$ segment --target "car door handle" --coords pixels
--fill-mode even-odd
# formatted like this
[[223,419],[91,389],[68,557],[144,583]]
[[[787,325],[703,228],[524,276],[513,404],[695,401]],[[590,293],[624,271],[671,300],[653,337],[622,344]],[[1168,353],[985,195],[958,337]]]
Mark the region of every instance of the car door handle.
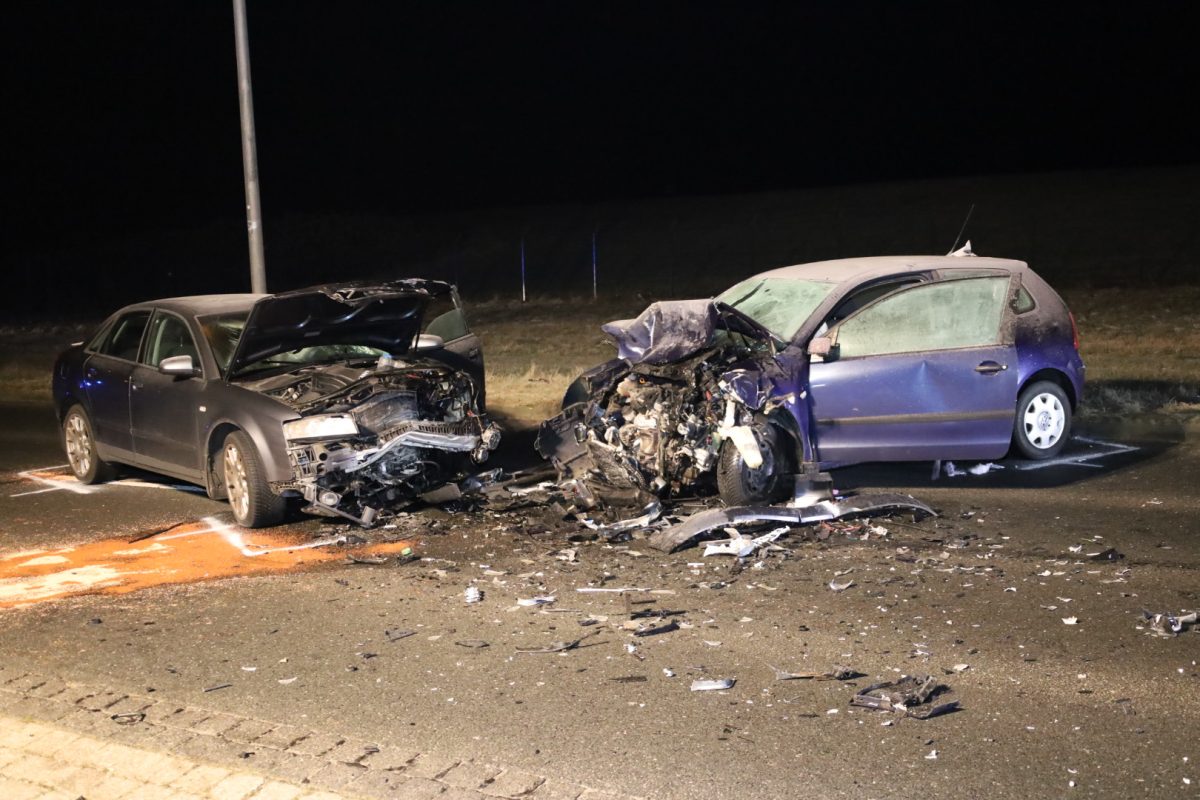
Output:
[[140,381],[130,379],[130,388],[135,391],[143,388],[144,384]]
[[89,379],[94,379],[98,377],[98,370],[92,367],[86,368],[86,377]]
[[1007,365],[998,363],[994,361],[983,361],[973,369],[979,373],[989,375],[998,373],[1007,369]]

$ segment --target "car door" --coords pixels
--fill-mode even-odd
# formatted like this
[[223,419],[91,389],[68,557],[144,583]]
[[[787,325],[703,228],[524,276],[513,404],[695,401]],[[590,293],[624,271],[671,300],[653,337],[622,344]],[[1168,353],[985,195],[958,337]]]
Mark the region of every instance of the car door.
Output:
[[132,460],[133,448],[130,421],[130,402],[129,393],[130,377],[135,367],[144,331],[150,317],[150,310],[139,310],[124,314],[115,321],[94,351],[89,354],[84,365],[84,385],[90,414],[101,457],[123,461]]
[[1005,274],[924,283],[892,293],[843,320],[828,333],[835,346],[828,357],[811,365],[809,398],[819,459],[823,462],[957,458],[1000,458],[1007,450],[1012,433],[1017,375],[1016,354],[1006,320],[1011,278]]
[[[139,462],[151,469],[194,480],[201,480],[203,461],[198,444],[198,420],[204,383],[196,341],[183,318],[172,313],[158,310],[150,323],[140,361],[130,376],[130,410],[133,444]],[[197,370],[193,376],[165,375],[157,367],[164,359],[182,355],[190,356]]]

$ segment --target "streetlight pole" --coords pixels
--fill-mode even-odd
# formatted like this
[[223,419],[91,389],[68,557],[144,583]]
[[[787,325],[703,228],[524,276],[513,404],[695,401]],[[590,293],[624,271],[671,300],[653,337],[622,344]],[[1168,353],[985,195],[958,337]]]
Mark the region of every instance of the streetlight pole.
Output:
[[261,205],[259,191],[250,67],[245,4],[245,0],[233,0],[243,160],[252,293],[266,293],[265,263],[262,230]]

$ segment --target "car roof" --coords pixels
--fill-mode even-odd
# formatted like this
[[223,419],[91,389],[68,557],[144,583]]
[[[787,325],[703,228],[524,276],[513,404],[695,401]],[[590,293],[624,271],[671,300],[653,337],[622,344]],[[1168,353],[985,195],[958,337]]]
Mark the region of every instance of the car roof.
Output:
[[199,316],[213,314],[249,311],[253,304],[267,295],[247,293],[243,294],[221,294],[186,296],[167,298],[141,302],[126,307],[121,311],[128,311],[153,308],[160,308],[179,313]]
[[1029,268],[1025,262],[1011,259],[971,256],[947,256],[917,255],[913,256],[886,256],[851,258],[813,262],[783,267],[761,273],[755,277],[769,277],[826,281],[838,283],[869,280],[899,273],[939,270],[947,271],[962,270],[998,269],[1013,272],[1025,271]]

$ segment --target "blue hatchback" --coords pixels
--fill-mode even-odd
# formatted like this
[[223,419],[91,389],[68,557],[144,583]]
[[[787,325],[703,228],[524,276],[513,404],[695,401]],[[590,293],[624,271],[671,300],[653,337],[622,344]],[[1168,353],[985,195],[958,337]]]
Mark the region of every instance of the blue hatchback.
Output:
[[584,373],[567,391],[563,414],[543,423],[537,448],[569,477],[666,495],[694,493],[714,484],[726,502],[737,505],[781,499],[795,484],[791,477],[854,462],[1000,458],[1012,449],[1027,459],[1056,456],[1067,442],[1085,378],[1074,320],[1060,296],[1022,261],[964,255],[855,258],[784,267],[750,277],[710,300],[659,302],[635,319],[605,324],[619,357]]

